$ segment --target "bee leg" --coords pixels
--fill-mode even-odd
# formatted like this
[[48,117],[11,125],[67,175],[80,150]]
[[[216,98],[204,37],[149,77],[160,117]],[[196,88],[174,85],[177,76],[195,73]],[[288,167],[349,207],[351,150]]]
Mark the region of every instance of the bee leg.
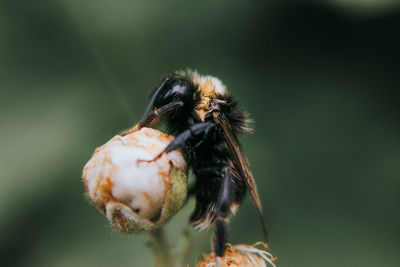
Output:
[[131,128],[123,131],[119,133],[119,135],[124,136],[131,133],[139,130],[144,127],[149,127],[158,124],[160,121],[160,117],[161,117],[167,113],[179,107],[183,106],[183,102],[179,101],[175,101],[177,102],[172,102],[152,111],[152,112],[147,113],[145,117],[134,126]]
[[232,194],[232,187],[231,172],[229,167],[225,167],[223,175],[223,180],[220,186],[219,193],[216,205],[216,216],[217,214],[214,242],[214,252],[216,256],[220,257],[224,255],[225,250],[228,237],[228,232],[226,220],[229,216],[233,197]]
[[[175,138],[163,151],[154,158],[151,160],[138,160],[138,162],[151,162],[156,160],[162,156],[163,154],[177,149],[185,145],[186,143],[189,139],[203,135],[201,139],[197,143],[202,143],[208,136],[212,131],[212,130],[216,128],[216,124],[214,123],[209,122],[205,122],[203,123],[199,123],[192,126],[187,130],[186,130],[177,136]],[[195,144],[195,146],[197,145],[199,144]]]
[[185,104],[181,101],[176,101],[167,104],[145,115],[142,119],[138,124],[137,128],[140,129],[143,127],[150,126],[157,124],[160,122],[160,118],[167,113],[178,108],[183,106]]

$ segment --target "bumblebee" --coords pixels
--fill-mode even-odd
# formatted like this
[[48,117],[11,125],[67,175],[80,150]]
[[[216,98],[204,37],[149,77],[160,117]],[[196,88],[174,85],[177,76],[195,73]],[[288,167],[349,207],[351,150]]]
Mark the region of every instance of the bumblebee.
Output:
[[190,221],[197,229],[202,230],[215,224],[214,253],[218,256],[223,256],[228,239],[227,223],[230,215],[234,214],[242,201],[247,190],[259,212],[266,240],[266,230],[262,208],[255,181],[238,140],[238,136],[250,132],[251,128],[247,114],[239,108],[223,83],[217,78],[210,76],[203,76],[194,71],[187,70],[174,73],[164,78],[151,94],[150,100],[143,117],[137,125],[136,129],[151,126],[161,122],[165,124],[167,132],[176,137],[154,160],[166,153],[180,148],[183,152],[186,160],[196,179],[190,193],[196,197],[195,209],[190,217]]

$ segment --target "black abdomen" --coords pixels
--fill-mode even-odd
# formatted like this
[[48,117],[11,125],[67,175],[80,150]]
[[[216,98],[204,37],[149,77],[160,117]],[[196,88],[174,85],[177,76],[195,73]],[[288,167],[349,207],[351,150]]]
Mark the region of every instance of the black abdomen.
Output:
[[[191,140],[184,150],[188,163],[196,177],[193,189],[193,193],[196,197],[196,207],[190,219],[192,223],[196,224],[201,228],[208,227],[216,218],[216,204],[223,177],[223,169],[231,165],[230,160],[231,155],[219,133],[220,129],[216,126],[215,133],[211,133],[203,140]],[[242,180],[236,176],[232,174],[233,190],[233,205],[240,204],[246,191],[246,187]]]

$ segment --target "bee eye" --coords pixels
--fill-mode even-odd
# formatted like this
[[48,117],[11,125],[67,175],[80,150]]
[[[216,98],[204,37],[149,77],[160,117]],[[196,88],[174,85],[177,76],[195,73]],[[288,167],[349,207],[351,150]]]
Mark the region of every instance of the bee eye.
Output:
[[169,88],[165,93],[163,96],[163,99],[166,100],[172,97],[174,97],[178,95],[183,95],[186,89],[186,86],[182,84],[175,84]]

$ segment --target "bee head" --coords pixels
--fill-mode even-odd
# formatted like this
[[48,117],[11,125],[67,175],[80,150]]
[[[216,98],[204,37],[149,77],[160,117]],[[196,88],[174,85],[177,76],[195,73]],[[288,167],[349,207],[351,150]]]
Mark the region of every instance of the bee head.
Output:
[[154,101],[153,108],[158,109],[168,104],[175,102],[183,101],[184,97],[187,93],[188,89],[188,85],[186,80],[181,78],[172,77],[168,77],[163,80],[160,85],[157,89],[159,88],[159,90],[154,91],[151,98],[155,97]]
[[165,78],[155,89],[151,94],[150,101],[147,107],[144,115],[142,119],[138,124],[139,128],[153,125],[157,123],[166,117],[170,117],[179,112],[184,108],[189,106],[193,99],[193,92],[194,90],[193,85],[187,78],[175,75]]

